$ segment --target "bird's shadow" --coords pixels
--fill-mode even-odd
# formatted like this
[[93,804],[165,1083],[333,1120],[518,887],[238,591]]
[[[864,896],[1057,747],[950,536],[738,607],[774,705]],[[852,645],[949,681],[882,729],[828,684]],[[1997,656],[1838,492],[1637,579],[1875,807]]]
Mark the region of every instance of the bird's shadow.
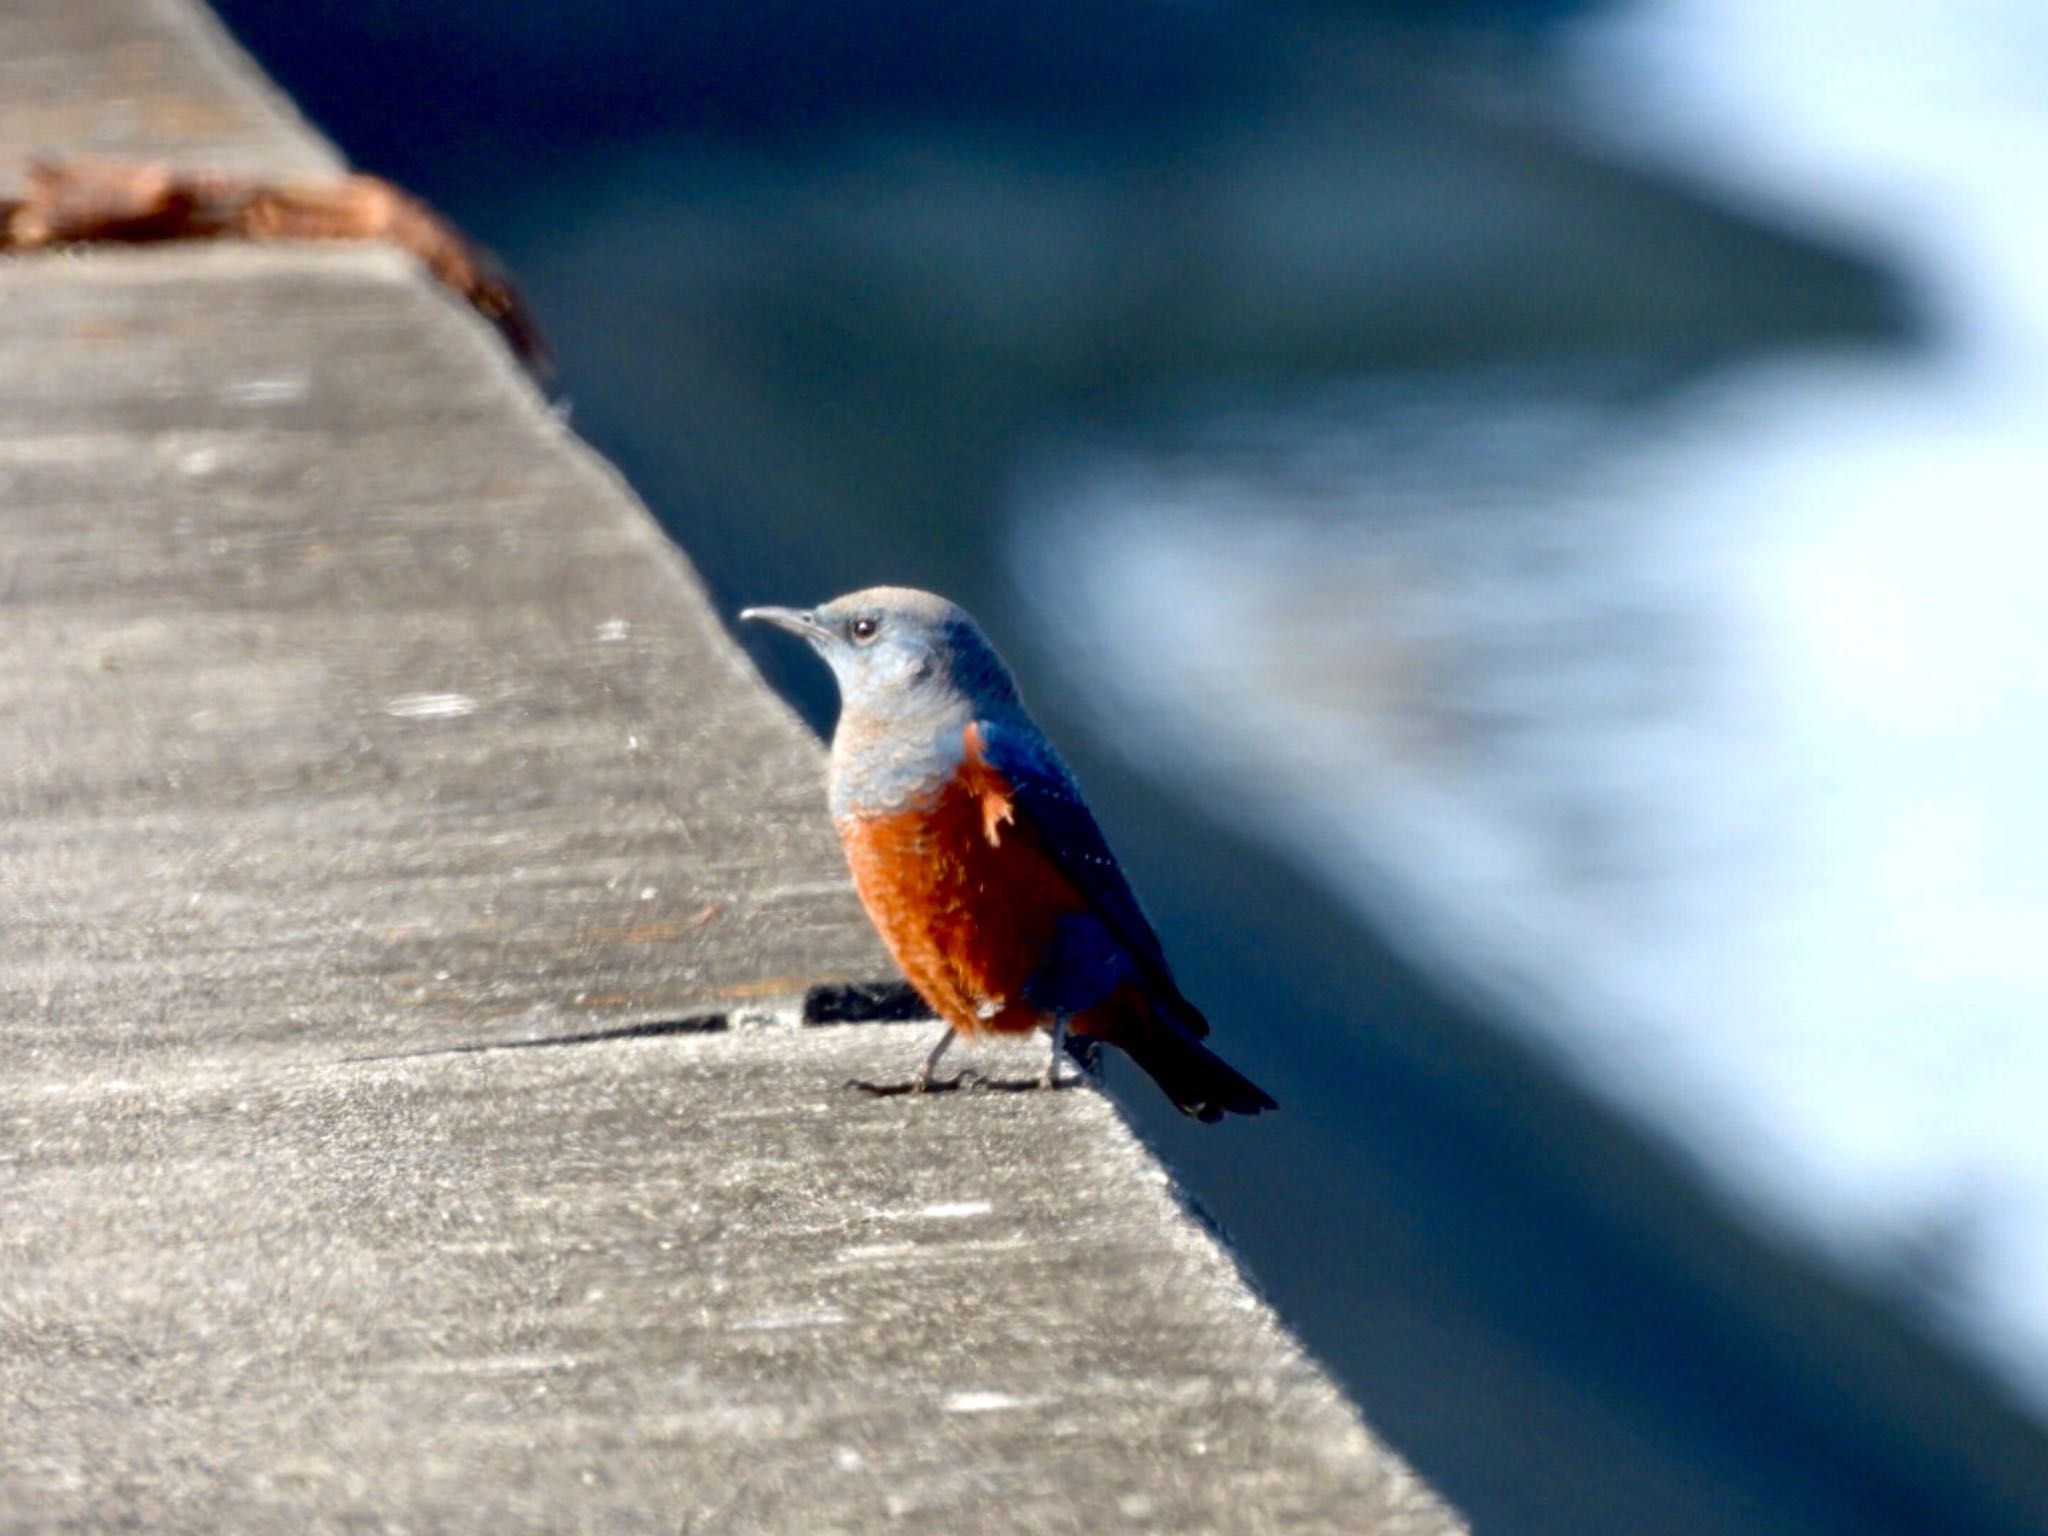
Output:
[[1089,1079],[1084,1076],[1065,1076],[1056,1084],[1047,1084],[1041,1076],[1006,1078],[990,1077],[970,1069],[921,1085],[914,1079],[893,1083],[881,1083],[860,1079],[847,1079],[845,1086],[875,1097],[915,1096],[959,1092],[1014,1093],[1058,1091],[1080,1086]]

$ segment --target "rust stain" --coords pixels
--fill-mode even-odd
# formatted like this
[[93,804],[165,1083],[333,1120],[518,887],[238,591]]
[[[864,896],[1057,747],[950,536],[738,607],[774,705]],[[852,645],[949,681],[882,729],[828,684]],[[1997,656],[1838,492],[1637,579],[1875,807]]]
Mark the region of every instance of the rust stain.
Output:
[[589,931],[589,939],[602,942],[657,943],[681,939],[686,931],[701,928],[721,914],[722,908],[716,904],[707,904],[682,923],[666,920],[651,921],[620,928],[597,928]]
[[622,928],[600,928],[590,930],[588,936],[592,941],[607,942],[645,943],[669,941],[681,937],[682,929],[675,923],[667,921],[655,921]]
[[844,977],[780,977],[730,985],[711,989],[707,995],[711,997],[743,1000],[770,997],[800,995],[815,986],[844,982]]
[[230,172],[176,169],[162,162],[79,158],[31,162],[20,197],[0,200],[0,250],[28,252],[95,243],[155,243],[230,239],[254,242],[379,242],[394,246],[418,260],[434,278],[491,322],[529,371],[544,381],[552,375],[550,359],[532,316],[506,275],[442,215],[392,183],[372,176],[264,179]]

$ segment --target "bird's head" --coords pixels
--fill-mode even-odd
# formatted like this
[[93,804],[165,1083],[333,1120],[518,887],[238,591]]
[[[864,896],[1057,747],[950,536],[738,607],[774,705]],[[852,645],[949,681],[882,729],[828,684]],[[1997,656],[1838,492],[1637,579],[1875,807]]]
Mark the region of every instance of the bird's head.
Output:
[[741,619],[770,623],[803,637],[832,667],[845,709],[876,716],[909,716],[966,709],[979,715],[1018,708],[1015,686],[999,655],[967,612],[936,594],[905,588],[877,587],[842,596],[811,610],[757,606],[741,611]]

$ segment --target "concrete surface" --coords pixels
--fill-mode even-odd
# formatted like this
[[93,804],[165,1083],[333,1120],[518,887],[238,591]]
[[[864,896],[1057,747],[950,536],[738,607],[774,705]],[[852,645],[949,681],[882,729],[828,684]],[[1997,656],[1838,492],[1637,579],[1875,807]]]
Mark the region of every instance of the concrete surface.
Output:
[[[901,1074],[923,1045],[922,1025],[803,1025],[889,973],[849,891],[823,815],[818,748],[747,669],[682,561],[618,481],[555,422],[486,329],[383,251],[153,249],[0,263],[0,885],[7,899],[0,1000],[0,1530],[1445,1531],[1455,1524],[1299,1352],[1095,1092],[864,1098],[845,1078]],[[169,6],[20,0],[0,20],[0,57],[65,57],[76,102],[38,75],[39,108],[0,108],[0,133],[53,143],[52,122],[105,149],[104,82],[133,67],[135,121],[222,161],[295,170],[325,154]]]
[[24,156],[46,153],[171,159],[195,165],[283,174],[317,174],[339,170],[342,162],[238,51],[209,11],[181,0],[6,0],[0,7],[0,175],[13,175]]
[[[821,818],[815,746],[733,650],[680,559],[610,473],[553,422],[489,337],[390,254],[199,249],[108,253],[0,265],[0,588],[11,610],[0,665],[13,921],[6,992],[48,1010],[64,998],[63,1051],[262,1049],[396,1050],[800,997],[812,985],[887,974]],[[145,981],[155,1008],[136,1018],[132,990]]]
[[1096,1093],[947,1095],[920,1102],[849,1094],[842,1078],[908,1062],[921,1025],[784,1029],[351,1065],[150,1064],[8,1090],[8,1206],[0,1252],[0,1396],[12,1405],[0,1494],[11,1528],[826,1531],[1438,1531],[1446,1522],[1244,1291],[1223,1254],[1175,1209],[1163,1178]]

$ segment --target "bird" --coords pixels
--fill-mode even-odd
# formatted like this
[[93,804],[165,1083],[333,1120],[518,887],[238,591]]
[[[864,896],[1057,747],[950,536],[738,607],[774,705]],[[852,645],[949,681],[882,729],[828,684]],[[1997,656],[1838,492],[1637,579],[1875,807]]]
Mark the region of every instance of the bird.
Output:
[[1204,1122],[1276,1109],[1276,1100],[1204,1045],[1210,1025],[1175,982],[1164,951],[1070,771],[1026,709],[1010,670],[970,613],[937,594],[903,587],[875,587],[839,597],[814,608],[748,607],[739,616],[801,636],[831,667],[842,702],[829,753],[828,805],[858,893],[879,935],[908,980],[946,1026],[908,1086],[923,1092],[955,1038],[1047,1031],[1052,1046],[1042,1085],[1062,1087],[1062,1056],[1090,1065],[1097,1045],[1116,1047],[1149,1075],[1179,1110]]

